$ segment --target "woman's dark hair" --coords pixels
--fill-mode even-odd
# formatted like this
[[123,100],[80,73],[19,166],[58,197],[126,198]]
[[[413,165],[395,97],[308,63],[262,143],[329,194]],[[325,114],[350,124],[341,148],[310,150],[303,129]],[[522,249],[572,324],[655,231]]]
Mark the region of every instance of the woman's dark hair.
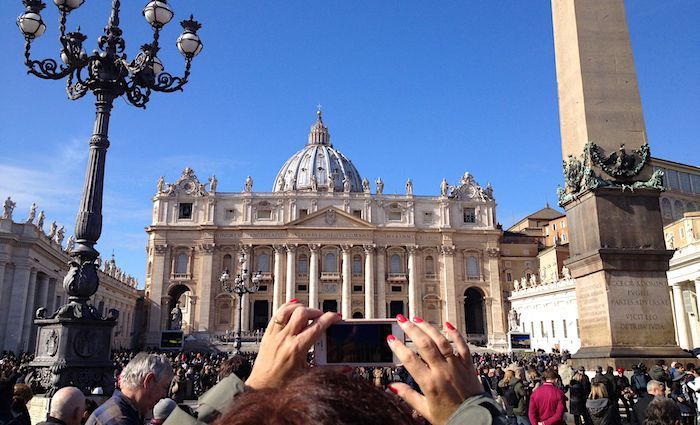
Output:
[[667,399],[656,399],[649,404],[646,413],[646,417],[642,425],[673,425],[680,422],[681,417],[681,413],[679,408],[674,401]]
[[279,388],[245,392],[235,398],[234,408],[217,420],[216,425],[294,425],[321,424],[346,425],[383,425],[387,424],[412,425],[416,423],[412,418],[410,409],[398,397],[379,389],[364,379],[352,378],[343,374],[318,369],[314,369],[286,382]]
[[234,356],[226,360],[222,363],[220,367],[219,378],[222,379],[228,376],[233,373],[240,379],[244,381],[249,377],[252,370],[251,365],[247,358],[240,355],[234,355]]

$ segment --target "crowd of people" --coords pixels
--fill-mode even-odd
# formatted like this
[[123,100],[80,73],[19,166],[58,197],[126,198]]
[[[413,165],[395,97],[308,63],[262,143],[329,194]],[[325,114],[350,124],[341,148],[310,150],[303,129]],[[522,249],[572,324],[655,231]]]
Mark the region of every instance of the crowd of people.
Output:
[[[649,370],[641,363],[630,372],[598,367],[594,374],[582,367],[572,368],[568,353],[472,353],[459,333],[447,323],[445,335],[418,317],[409,320],[401,315],[397,317],[399,324],[418,350],[413,351],[391,335],[386,341],[402,365],[394,367],[316,368],[308,350],[327,327],[339,320],[337,315],[304,307],[291,301],[278,311],[266,331],[258,353],[197,353],[148,351],[144,352],[118,351],[113,353],[114,374],[117,391],[99,406],[83,393],[100,394],[99,388],[61,388],[52,398],[46,423],[102,425],[150,423],[154,425],[185,424],[393,424],[564,425],[569,414],[577,425],[695,425],[699,399],[700,380],[694,364],[656,362]],[[31,424],[26,406],[33,396],[32,390],[24,381],[31,355],[3,353],[0,363],[0,424]],[[184,401],[198,399],[194,411]]]

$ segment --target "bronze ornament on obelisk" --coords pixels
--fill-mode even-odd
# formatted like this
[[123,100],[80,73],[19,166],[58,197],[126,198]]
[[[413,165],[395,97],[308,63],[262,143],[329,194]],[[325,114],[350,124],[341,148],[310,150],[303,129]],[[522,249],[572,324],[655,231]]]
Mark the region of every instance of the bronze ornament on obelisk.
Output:
[[663,173],[653,171],[649,163],[650,155],[623,0],[552,0],[552,10],[565,187],[558,189],[560,205],[565,208],[569,225],[570,255],[567,265],[576,281],[581,347],[575,356],[578,362],[590,367],[604,364],[628,366],[637,361],[656,357],[675,358],[685,354],[677,347],[666,273],[673,252],[666,250],[659,201]]

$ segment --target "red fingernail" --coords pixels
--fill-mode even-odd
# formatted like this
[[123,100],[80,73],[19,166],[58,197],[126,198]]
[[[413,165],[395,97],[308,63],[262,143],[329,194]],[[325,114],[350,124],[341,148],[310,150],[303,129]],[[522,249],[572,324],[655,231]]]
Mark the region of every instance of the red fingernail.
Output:
[[421,317],[417,316],[416,315],[413,319],[414,322],[417,323],[423,323],[424,321]]
[[387,342],[391,343],[395,341],[396,339],[396,337],[395,336],[390,334],[391,335],[386,336]]
[[408,320],[404,315],[400,314],[399,313],[396,317],[396,318],[399,322],[404,323],[408,321]]
[[288,303],[296,303],[298,301],[297,298],[294,298],[290,300],[289,299]]
[[445,322],[447,328],[451,331],[455,331],[457,329],[449,322]]
[[394,393],[394,394],[398,394],[398,389],[394,388],[390,383],[387,387],[390,388],[388,389]]

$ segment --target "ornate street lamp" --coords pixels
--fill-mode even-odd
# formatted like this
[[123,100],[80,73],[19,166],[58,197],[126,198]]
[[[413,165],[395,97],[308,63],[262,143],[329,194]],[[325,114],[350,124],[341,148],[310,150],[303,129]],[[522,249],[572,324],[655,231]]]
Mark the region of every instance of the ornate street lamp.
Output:
[[[97,263],[99,253],[94,247],[100,236],[102,228],[102,202],[106,151],[109,146],[108,135],[110,115],[114,100],[123,95],[128,102],[137,107],[145,108],[152,92],[179,92],[188,81],[192,59],[203,49],[197,32],[202,26],[191,17],[181,22],[184,31],[177,41],[177,48],[186,60],[183,77],[176,77],[164,71],[162,62],[158,59],[160,30],[174,17],[167,0],[150,1],[143,10],[143,15],[154,31],[152,42],[143,45],[132,61],[128,61],[125,52],[125,44],[119,24],[120,0],[112,0],[111,13],[103,34],[98,40],[98,48],[88,55],[82,44],[87,38],[79,29],[74,32],[65,32],[68,14],[81,6],[84,0],[53,0],[60,13],[60,63],[53,59],[33,60],[31,56],[31,43],[47,29],[39,13],[46,7],[43,0],[22,0],[26,10],[16,21],[25,39],[25,62],[28,72],[42,79],[55,80],[67,79],[66,91],[70,100],[78,100],[90,91],[95,94],[96,114],[93,134],[90,140],[90,151],[80,207],[77,215],[75,231],[76,242],[71,252],[70,268],[62,284],[69,296],[69,302],[51,315],[43,309],[37,312],[37,323],[40,327],[37,346],[37,357],[57,361],[70,362],[70,354],[61,352],[67,344],[57,343],[66,326],[65,319],[102,321],[101,314],[87,302],[98,289]],[[95,351],[72,343],[79,359],[90,359]],[[50,319],[62,323],[48,335],[42,335]],[[49,356],[39,350],[44,345],[62,347]],[[65,382],[63,378],[55,377],[51,385],[54,391]],[[94,337],[84,336],[82,340],[95,344]],[[117,319],[113,313],[109,319],[113,322]],[[41,341],[49,336],[52,340]]]
[[222,289],[230,294],[235,293],[238,297],[238,319],[235,336],[235,353],[239,353],[241,348],[242,342],[241,330],[242,328],[242,309],[243,297],[245,294],[254,293],[258,291],[262,275],[261,271],[256,272],[251,276],[245,266],[246,261],[245,254],[241,254],[239,261],[241,265],[242,273],[237,275],[231,282],[229,270],[225,269],[220,278]]

